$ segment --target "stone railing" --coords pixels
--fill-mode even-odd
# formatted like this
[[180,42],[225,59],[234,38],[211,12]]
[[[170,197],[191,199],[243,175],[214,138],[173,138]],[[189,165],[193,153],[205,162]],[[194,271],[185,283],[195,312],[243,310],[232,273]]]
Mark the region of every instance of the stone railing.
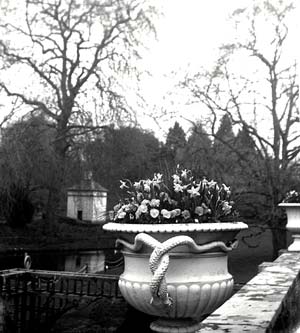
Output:
[[236,333],[247,332],[297,332],[298,326],[300,331],[300,252],[284,252],[273,262],[269,263],[265,263],[260,266],[260,272],[219,308],[202,322],[202,326],[199,332],[213,332],[217,333],[226,332]]

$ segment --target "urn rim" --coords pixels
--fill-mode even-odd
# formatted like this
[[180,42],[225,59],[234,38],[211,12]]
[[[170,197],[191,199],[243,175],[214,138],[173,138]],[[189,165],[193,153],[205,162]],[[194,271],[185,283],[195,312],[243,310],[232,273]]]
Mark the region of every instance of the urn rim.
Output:
[[225,222],[203,223],[189,223],[167,224],[133,224],[125,223],[107,222],[102,228],[107,231],[120,232],[139,233],[143,232],[154,233],[184,232],[206,232],[229,231],[239,231],[247,229],[249,227],[243,222]]
[[279,203],[278,206],[281,207],[300,207],[300,203]]

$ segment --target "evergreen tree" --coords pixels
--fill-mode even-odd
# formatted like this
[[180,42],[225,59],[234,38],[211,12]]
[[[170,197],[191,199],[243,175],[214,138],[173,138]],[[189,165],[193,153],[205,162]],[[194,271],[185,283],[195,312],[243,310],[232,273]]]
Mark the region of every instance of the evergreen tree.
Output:
[[226,113],[222,118],[218,129],[215,136],[215,141],[214,145],[216,149],[225,150],[223,149],[230,150],[226,147],[228,147],[228,145],[232,145],[235,140],[235,137],[232,126],[232,122],[230,118]]
[[165,159],[169,168],[171,169],[173,168],[178,164],[179,164],[183,163],[184,153],[185,148],[187,143],[186,139],[186,135],[183,129],[177,121],[176,120],[173,127],[169,128],[169,129],[166,140],[165,149],[164,148]]
[[216,133],[214,142],[213,147],[215,158],[215,163],[214,165],[216,178],[228,183],[232,184],[234,181],[234,170],[236,163],[236,155],[234,151],[235,137],[233,130],[232,123],[230,118],[226,113],[222,118],[218,129]]
[[184,156],[184,165],[198,175],[206,176],[210,178],[214,178],[214,171],[212,167],[214,164],[213,160],[214,158],[212,148],[212,143],[209,137],[203,127],[201,123],[196,123],[191,130],[191,134],[188,139]]

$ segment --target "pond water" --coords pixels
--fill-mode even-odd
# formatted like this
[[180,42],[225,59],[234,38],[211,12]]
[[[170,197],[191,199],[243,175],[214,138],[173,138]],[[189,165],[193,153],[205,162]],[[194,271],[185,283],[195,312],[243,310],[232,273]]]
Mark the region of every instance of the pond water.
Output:
[[[32,262],[31,269],[44,270],[77,272],[87,267],[87,271],[90,273],[105,272],[107,264],[111,262],[107,262],[107,258],[113,257],[113,250],[86,250],[74,251],[46,251],[48,252],[42,251],[41,252],[35,251],[29,252]],[[24,252],[17,251],[19,252],[8,254],[0,254],[0,270],[15,268],[24,268]],[[118,264],[120,256],[115,259]]]
[[[33,251],[28,254],[31,256],[32,262],[31,269],[36,269],[60,271],[72,271],[77,272],[85,266],[83,265],[88,265],[88,272],[102,272],[106,271],[106,265],[110,266],[110,268],[117,267],[117,269],[111,269],[107,272],[114,274],[119,274],[122,270],[121,253],[115,255],[113,249],[99,249],[96,251],[46,251]],[[244,284],[257,274],[258,270],[258,265],[266,261],[272,261],[272,247],[271,234],[270,230],[266,230],[260,233],[260,229],[255,226],[249,226],[248,230],[240,232],[238,236],[239,242],[239,247],[229,254],[229,271],[234,277],[236,284]],[[13,254],[0,254],[0,269],[20,268],[24,268],[24,252],[20,252]],[[255,235],[252,237],[248,236]]]

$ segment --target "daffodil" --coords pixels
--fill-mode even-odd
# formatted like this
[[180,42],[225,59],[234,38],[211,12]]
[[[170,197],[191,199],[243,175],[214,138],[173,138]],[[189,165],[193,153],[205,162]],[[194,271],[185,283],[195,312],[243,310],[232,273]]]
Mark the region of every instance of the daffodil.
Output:
[[183,186],[182,186],[178,183],[174,183],[174,191],[178,193],[179,192],[183,192]]
[[192,188],[186,191],[190,194],[190,197],[193,197],[200,196],[199,189],[200,191],[200,187],[199,186],[197,187],[192,186]]
[[128,188],[129,188],[126,184],[126,182],[121,180],[120,181],[121,185],[120,186],[121,189]]
[[180,177],[176,174],[175,174],[172,176],[174,184],[177,183],[181,183]]
[[183,169],[185,170],[182,170],[181,175],[181,177],[187,179],[188,174],[188,170],[187,169]]

